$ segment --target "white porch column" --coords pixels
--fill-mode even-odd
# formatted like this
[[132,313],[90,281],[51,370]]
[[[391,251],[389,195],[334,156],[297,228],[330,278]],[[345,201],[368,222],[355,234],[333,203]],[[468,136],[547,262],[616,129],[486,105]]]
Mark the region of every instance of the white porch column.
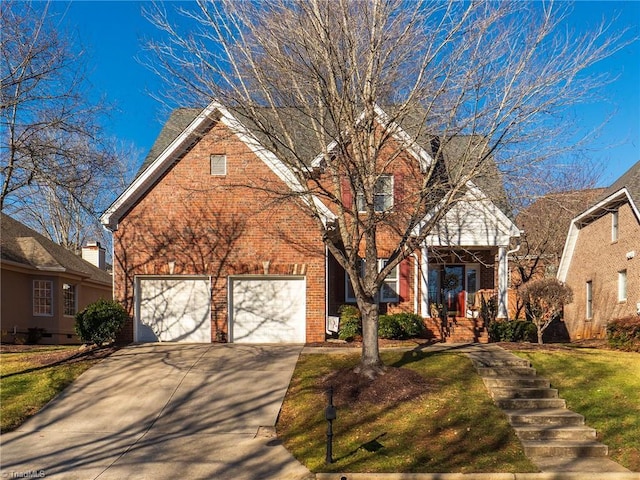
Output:
[[423,246],[421,250],[420,279],[421,284],[420,307],[421,315],[424,317],[431,317],[428,299],[428,251],[426,246]]
[[500,246],[498,252],[498,307],[497,318],[502,319],[508,319],[508,256],[507,247],[503,246]]

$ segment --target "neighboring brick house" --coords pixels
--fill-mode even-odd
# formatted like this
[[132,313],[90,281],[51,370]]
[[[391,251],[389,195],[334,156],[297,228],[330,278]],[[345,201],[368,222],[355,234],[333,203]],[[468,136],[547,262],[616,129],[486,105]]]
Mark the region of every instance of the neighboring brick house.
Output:
[[[222,106],[213,103],[203,110],[176,109],[163,129],[135,180],[102,216],[102,222],[114,232],[114,262],[115,296],[128,310],[132,318],[121,334],[121,341],[262,342],[324,342],[341,304],[354,302],[346,274],[326,249],[316,226],[294,201],[271,195],[268,190],[296,192],[297,184],[287,167],[259,141],[260,134],[252,131]],[[507,253],[510,240],[520,232],[499,207],[499,200],[484,193],[501,180],[494,169],[483,186],[468,184],[466,201],[455,206],[421,247],[386,279],[380,295],[381,311],[411,311],[422,315],[436,337],[443,337],[442,320],[432,318],[432,304],[447,305],[450,318],[469,319],[469,340],[478,340],[477,313],[471,310],[477,290],[499,288],[502,313],[506,317]],[[403,190],[410,185],[413,177],[399,167],[382,187],[385,201],[399,206]],[[395,165],[416,163],[433,153],[415,142]],[[393,238],[380,235],[379,258],[382,263]],[[393,137],[407,146],[409,135],[403,131]],[[327,222],[332,222],[332,211],[325,205]],[[345,189],[342,195],[354,195]]]
[[80,343],[75,331],[75,313],[100,298],[112,299],[112,279],[110,274],[99,266],[105,267],[105,251],[96,242],[83,248],[83,258],[55,243],[7,215],[2,214],[0,242],[2,342],[22,342],[31,341],[49,344]]
[[606,190],[602,198],[585,211],[572,220],[558,271],[558,279],[573,289],[574,301],[565,307],[564,318],[571,339],[602,338],[606,335],[606,326],[610,320],[640,313],[640,162],[638,162]]

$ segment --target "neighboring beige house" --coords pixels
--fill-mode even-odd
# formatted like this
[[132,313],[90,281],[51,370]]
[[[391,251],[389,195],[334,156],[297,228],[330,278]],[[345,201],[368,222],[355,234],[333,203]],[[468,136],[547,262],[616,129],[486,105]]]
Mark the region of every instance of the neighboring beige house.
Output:
[[105,271],[105,252],[98,242],[83,248],[83,259],[7,215],[1,214],[0,284],[1,300],[1,341],[22,343],[36,340],[40,343],[53,344],[80,343],[74,328],[76,312],[100,298],[112,299],[112,276]]
[[613,184],[595,204],[572,220],[559,268],[557,278],[572,288],[575,301],[565,307],[564,319],[571,339],[602,338],[606,335],[606,326],[610,320],[640,314],[640,160]]

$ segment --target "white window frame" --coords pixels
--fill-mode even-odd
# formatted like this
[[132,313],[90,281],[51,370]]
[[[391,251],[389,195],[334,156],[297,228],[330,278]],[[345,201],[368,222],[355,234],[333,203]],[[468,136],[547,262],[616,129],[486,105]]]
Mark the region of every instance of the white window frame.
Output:
[[[227,160],[225,154],[210,154],[210,174],[213,176],[226,176],[227,172]],[[218,161],[215,165],[214,169],[214,162]]]
[[[380,175],[378,178],[374,187],[374,211],[380,213],[391,210],[394,204],[394,200],[395,180],[393,175]],[[361,214],[366,211],[364,197],[364,193],[358,193],[356,197],[356,202],[358,210]],[[389,187],[390,191],[382,191],[382,182],[387,180],[389,181]]]
[[[45,316],[49,317],[53,316],[53,282],[50,280],[33,280],[33,284],[32,291],[33,295],[32,308],[32,312],[34,316]],[[43,297],[42,293],[46,293]],[[46,300],[48,300],[48,306],[46,301]]]
[[613,242],[617,242],[619,237],[619,211],[617,210],[613,212],[612,213],[612,220],[611,237],[611,241]]
[[618,302],[626,302],[627,298],[627,269],[618,272]]
[[586,320],[592,320],[593,316],[593,282],[590,280],[585,283],[586,293],[585,295],[586,299],[586,306],[585,304],[586,313],[585,311]]
[[[74,284],[64,283],[63,286],[64,316],[75,316],[77,312],[77,285]],[[72,295],[70,299],[73,303],[73,305],[68,305],[68,300],[69,300],[68,296],[69,292]],[[67,308],[69,306],[71,306],[72,313],[71,314]]]
[[[400,274],[399,265],[396,265],[389,275],[385,279],[378,293],[378,301],[384,303],[399,303],[399,298]],[[351,282],[349,275],[345,271],[345,302],[350,303],[356,302],[355,294]],[[386,265],[389,259],[377,259],[378,271],[381,271]],[[365,261],[361,258],[360,263],[360,275],[364,274]],[[385,284],[390,291],[394,292],[394,295],[385,295]]]

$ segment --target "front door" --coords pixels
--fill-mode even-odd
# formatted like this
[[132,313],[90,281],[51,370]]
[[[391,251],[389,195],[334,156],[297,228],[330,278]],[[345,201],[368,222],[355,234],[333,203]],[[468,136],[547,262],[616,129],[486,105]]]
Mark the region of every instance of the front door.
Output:
[[473,305],[476,292],[478,288],[479,273],[477,264],[464,264],[460,265],[434,265],[429,267],[428,288],[429,301],[430,305],[436,305],[439,313],[445,311],[447,315],[463,317],[467,315],[469,304]]
[[443,303],[445,304],[448,315],[453,316],[464,316],[466,311],[465,306],[466,305],[464,287],[464,266],[457,265],[451,266],[444,266],[442,270],[442,281]]

